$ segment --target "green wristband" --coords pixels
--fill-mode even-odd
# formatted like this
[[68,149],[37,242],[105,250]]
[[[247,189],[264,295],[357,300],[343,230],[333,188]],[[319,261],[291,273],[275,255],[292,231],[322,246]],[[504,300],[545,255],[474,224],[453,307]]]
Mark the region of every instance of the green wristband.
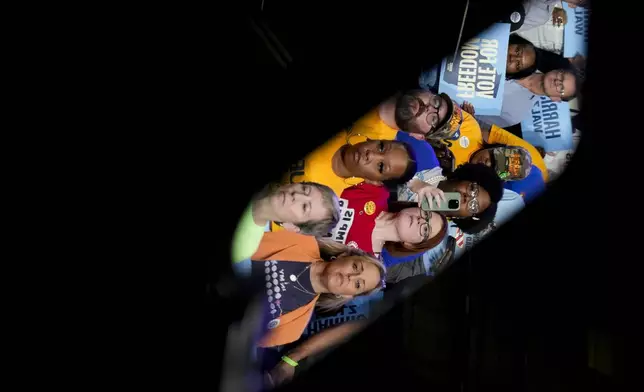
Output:
[[288,357],[288,356],[285,355],[281,357],[282,360],[288,364],[294,367],[298,366],[298,362],[295,361]]

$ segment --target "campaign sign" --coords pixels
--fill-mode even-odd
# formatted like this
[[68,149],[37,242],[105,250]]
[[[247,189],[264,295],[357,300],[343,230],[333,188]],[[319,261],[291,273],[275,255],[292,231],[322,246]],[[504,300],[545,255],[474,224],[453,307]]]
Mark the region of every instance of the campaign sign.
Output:
[[578,6],[574,8],[570,8],[564,1],[563,6],[567,15],[567,22],[564,28],[564,40],[563,53],[564,57],[569,58],[574,57],[578,54],[585,56],[587,56],[588,37],[588,29],[590,10],[586,8]]
[[348,321],[359,320],[364,320],[368,318],[373,308],[373,302],[380,301],[383,297],[383,292],[381,291],[368,297],[359,297],[348,303],[341,308],[335,313],[326,313],[324,316],[314,313],[310,321],[302,335],[304,337],[310,336],[323,330],[343,323]]
[[473,105],[478,115],[501,115],[507,59],[510,25],[506,23],[496,23],[488,29],[461,45],[457,51],[455,60],[453,54],[443,59],[440,71],[439,92],[448,94],[455,102],[462,104],[465,100]]
[[548,96],[539,96],[534,102],[530,117],[521,122],[521,126],[524,139],[533,145],[543,147],[546,152],[571,149],[573,145],[572,131],[572,124],[569,104],[566,102],[553,102]]

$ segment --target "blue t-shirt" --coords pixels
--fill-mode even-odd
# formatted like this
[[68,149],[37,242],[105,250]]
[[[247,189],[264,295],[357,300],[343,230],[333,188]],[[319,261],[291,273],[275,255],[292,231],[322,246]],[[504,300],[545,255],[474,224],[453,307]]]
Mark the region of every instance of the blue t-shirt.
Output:
[[412,255],[399,257],[395,257],[388,253],[388,252],[384,247],[381,252],[381,256],[384,266],[388,268],[399,263],[410,261],[418,257],[420,253]]
[[417,172],[434,168],[439,166],[439,162],[435,154],[434,150],[429,143],[423,140],[418,140],[412,137],[404,131],[397,131],[396,140],[408,144],[411,148],[415,155],[415,159],[417,168]]
[[545,183],[543,179],[542,173],[538,167],[533,164],[530,174],[525,179],[517,181],[506,181],[504,184],[504,188],[520,194],[524,198],[525,202],[530,202],[533,200],[545,190]]

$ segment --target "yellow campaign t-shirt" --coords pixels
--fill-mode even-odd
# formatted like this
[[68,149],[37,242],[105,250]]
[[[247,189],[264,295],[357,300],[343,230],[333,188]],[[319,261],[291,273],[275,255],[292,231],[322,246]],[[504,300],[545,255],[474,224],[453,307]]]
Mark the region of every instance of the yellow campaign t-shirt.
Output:
[[292,166],[283,179],[283,183],[314,182],[329,186],[338,196],[348,187],[364,181],[360,178],[345,179],[338,176],[332,170],[331,158],[342,146],[348,143],[355,144],[365,141],[367,138],[373,140],[395,140],[397,131],[387,125],[380,119],[377,107],[355,122],[350,131],[341,131],[328,141]]
[[443,139],[443,142],[446,143],[453,155],[455,160],[455,167],[457,167],[468,162],[473,153],[483,148],[484,145],[482,133],[479,125],[475,118],[467,112],[462,111],[463,121],[457,134],[455,135],[455,139]]
[[[361,178],[353,178],[345,179],[338,176],[332,171],[331,157],[346,143],[356,144],[368,140],[395,140],[398,131],[390,127],[381,120],[377,107],[355,122],[349,133],[341,131],[326,143],[315,150],[292,166],[283,178],[282,183],[314,182],[329,186],[337,195],[341,195],[342,191],[350,186],[356,185],[365,180]],[[270,226],[272,231],[284,230],[274,223]]]
[[[345,188],[363,181],[362,178],[344,179],[333,172],[332,165],[332,157],[347,141],[347,136],[346,132],[342,131],[324,144],[309,154],[303,159],[292,165],[282,179],[283,184],[306,182],[313,182],[325,185],[329,187],[339,196]],[[284,229],[272,222],[271,227],[271,231],[279,231]]]
[[350,136],[349,140],[351,144],[355,144],[364,141],[368,138],[372,140],[395,140],[398,130],[390,127],[380,118],[378,108],[376,107],[355,122],[350,130]]
[[495,125],[492,125],[487,143],[493,144],[497,143],[512,146],[519,146],[528,150],[532,159],[532,164],[538,167],[541,171],[545,183],[548,181],[548,171],[544,160],[537,149],[532,145],[526,141]]

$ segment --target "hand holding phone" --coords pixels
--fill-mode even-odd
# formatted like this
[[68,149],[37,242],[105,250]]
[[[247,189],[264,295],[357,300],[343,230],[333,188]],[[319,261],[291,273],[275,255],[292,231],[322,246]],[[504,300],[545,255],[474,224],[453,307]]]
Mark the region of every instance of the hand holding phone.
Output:
[[[418,194],[418,199],[419,207],[423,207],[422,206],[426,199],[433,200],[440,204],[441,201],[444,200],[444,194],[442,190],[436,187],[431,185],[415,179],[416,183],[412,184],[408,184],[411,190]],[[416,185],[413,188],[412,185]]]
[[426,197],[423,197],[421,205],[421,209],[428,211],[455,211],[460,209],[461,194],[457,192],[447,192],[443,194],[443,200],[438,200],[435,198],[430,199]]

